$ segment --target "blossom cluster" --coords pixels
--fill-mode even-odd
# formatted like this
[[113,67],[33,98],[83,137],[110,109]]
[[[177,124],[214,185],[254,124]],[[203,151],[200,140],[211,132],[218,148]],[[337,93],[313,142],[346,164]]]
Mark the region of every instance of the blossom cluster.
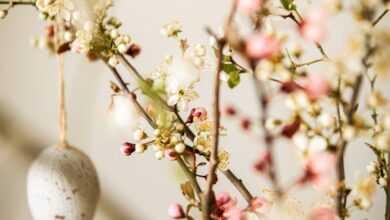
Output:
[[[160,31],[163,36],[176,42],[178,46],[177,53],[166,55],[161,64],[145,76],[130,61],[141,52],[141,48],[130,36],[121,30],[122,23],[107,12],[113,5],[112,0],[98,0],[94,4],[72,0],[37,0],[32,2],[47,24],[44,36],[33,40],[34,45],[60,55],[69,51],[85,55],[92,61],[102,60],[114,75],[116,82],[111,82],[112,95],[109,111],[112,121],[130,136],[119,148],[121,153],[127,157],[152,151],[158,160],[164,159],[177,163],[187,177],[187,181],[181,184],[181,190],[187,202],[186,208],[176,202],[169,207],[168,214],[171,219],[193,219],[191,209],[196,207],[206,219],[229,220],[240,220],[256,218],[281,219],[279,211],[272,211],[282,206],[291,191],[310,185],[336,202],[314,207],[304,215],[293,219],[327,220],[346,219],[354,209],[367,210],[371,207],[377,188],[384,188],[389,201],[390,189],[390,124],[389,101],[376,82],[390,72],[388,59],[390,51],[390,29],[378,29],[377,25],[390,9],[390,0],[360,0],[349,2],[338,0],[328,0],[320,8],[307,10],[302,15],[298,4],[293,0],[268,1],[264,0],[233,0],[232,10],[221,33],[207,29],[211,39],[209,44],[193,43],[185,37],[182,25],[178,20],[165,24]],[[260,136],[263,145],[253,166],[256,172],[271,181],[273,197],[252,196],[240,178],[230,170],[230,154],[219,146],[219,139],[228,133],[219,119],[225,116],[231,120],[238,119],[243,132]],[[230,89],[236,89],[243,78],[253,80],[261,116],[253,116],[250,109],[239,109],[234,103],[221,110],[220,101],[221,84],[226,83]],[[331,17],[342,13],[348,14],[359,28],[350,38],[340,53],[331,56],[321,44],[332,32],[327,26]],[[371,150],[376,159],[367,165],[367,174],[354,183],[347,182],[344,164],[346,149],[351,142],[364,139],[362,146]],[[279,139],[291,144],[299,155],[301,171],[289,186],[283,186],[279,180],[277,161],[273,151]],[[207,70],[215,66],[216,71],[213,111],[208,111],[205,106],[194,106],[194,100],[198,99],[197,85]],[[223,173],[249,204],[244,207],[229,193],[216,193],[213,187],[220,177],[215,173]],[[275,17],[291,21],[294,26],[294,34],[302,38],[302,42],[295,41],[291,34],[270,24]],[[118,69],[121,65],[134,75],[137,81],[131,84],[124,81]],[[235,21],[236,14],[241,14],[252,29],[247,31]],[[318,50],[318,58],[307,61],[307,44]],[[320,63],[325,67],[316,72],[307,67]],[[271,115],[275,103],[284,115]],[[0,11],[0,18],[5,18],[12,5],[8,9]],[[390,205],[386,210],[386,220],[390,219]],[[202,174],[204,165],[209,165],[208,173]],[[365,83],[369,87],[365,95]]]

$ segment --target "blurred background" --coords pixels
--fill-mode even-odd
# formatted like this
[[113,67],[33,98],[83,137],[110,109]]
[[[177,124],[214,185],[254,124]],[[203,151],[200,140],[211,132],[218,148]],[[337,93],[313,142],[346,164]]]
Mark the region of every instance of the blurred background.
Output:
[[[46,52],[31,47],[29,41],[35,35],[41,34],[45,25],[39,18],[34,7],[22,6],[11,10],[7,19],[0,21],[0,220],[31,220],[27,204],[26,193],[26,176],[29,165],[41,150],[57,142],[58,136],[57,113],[57,84],[56,59]],[[183,202],[177,179],[175,166],[166,161],[157,161],[151,152],[126,158],[119,153],[119,146],[131,135],[120,133],[108,126],[107,110],[110,96],[109,82],[113,78],[107,68],[100,63],[89,63],[84,57],[69,53],[65,58],[65,68],[67,84],[67,100],[69,123],[69,139],[71,143],[86,152],[95,163],[101,182],[102,194],[96,217],[97,220],[168,219],[166,209],[171,202]],[[117,0],[111,14],[120,18],[124,24],[123,30],[133,36],[134,40],[142,45],[143,53],[133,62],[145,74],[152,72],[162,61],[165,55],[177,52],[176,42],[166,39],[159,34],[162,25],[177,19],[183,24],[185,34],[192,43],[208,43],[208,38],[204,31],[205,24],[217,29],[222,23],[231,2],[226,0],[166,0],[162,1],[150,0]],[[239,175],[254,194],[260,194],[269,183],[253,172],[252,165],[262,147],[258,137],[243,133],[239,128],[237,121],[222,119],[229,135],[222,139],[222,144],[231,154],[231,169]],[[236,104],[245,114],[256,116],[258,107],[255,102],[252,83],[243,76],[243,82],[236,90],[230,90],[227,86],[223,86],[223,104]],[[328,27],[332,32],[324,43],[330,57],[335,56],[345,43],[345,36],[356,30],[348,16],[341,14],[329,21]],[[363,145],[358,143],[348,148],[346,166],[349,181],[354,181],[365,172],[365,167],[375,156]],[[299,164],[295,161],[298,156],[287,141],[279,141],[278,146],[278,168],[284,183],[298,175]],[[212,71],[205,71],[199,84],[200,98],[194,105],[202,105],[210,109]],[[384,207],[383,191],[378,191],[375,200],[375,204],[368,213],[356,211],[351,219],[382,219]],[[295,204],[299,210],[319,203],[323,198],[310,189],[306,189],[290,195],[292,199],[300,197]],[[286,31],[295,32],[294,24],[287,20],[275,19],[274,24]],[[218,191],[235,191],[221,175]],[[309,49],[308,57],[319,57],[318,53],[313,45],[306,45]],[[321,63],[310,67],[310,71],[325,71]],[[306,8],[318,1],[301,1]],[[384,19],[380,25],[384,27],[389,24],[390,19]],[[123,71],[124,77],[130,81],[130,76]],[[273,113],[277,114],[281,109],[274,108]]]

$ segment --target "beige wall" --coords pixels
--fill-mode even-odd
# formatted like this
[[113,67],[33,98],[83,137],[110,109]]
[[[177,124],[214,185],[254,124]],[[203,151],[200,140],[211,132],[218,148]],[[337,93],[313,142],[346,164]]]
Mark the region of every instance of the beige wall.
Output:
[[[12,10],[5,21],[0,21],[0,111],[6,120],[0,120],[0,128],[8,128],[20,144],[19,148],[11,141],[0,137],[0,220],[31,220],[26,203],[25,182],[27,168],[38,147],[43,148],[57,141],[57,104],[56,61],[45,52],[29,47],[29,38],[39,33],[43,26],[34,9],[29,7],[21,7]],[[111,77],[108,70],[100,63],[90,64],[83,57],[69,54],[66,58],[66,65],[70,139],[72,143],[87,152],[95,163],[98,170],[103,190],[103,198],[96,220],[147,219],[166,219],[166,208],[171,201],[183,201],[174,178],[175,171],[172,165],[165,161],[156,161],[150,153],[130,158],[121,157],[118,148],[127,135],[119,134],[107,126],[106,111],[109,100],[109,81]],[[216,28],[221,22],[228,8],[227,0],[159,0],[118,0],[112,12],[124,21],[124,27],[143,47],[143,54],[134,62],[145,72],[151,72],[167,53],[172,52],[175,44],[159,35],[160,26],[174,19],[182,21],[185,32],[191,41],[207,43],[207,38],[203,30],[206,24]],[[255,137],[242,134],[234,122],[224,120],[230,134],[221,142],[232,154],[232,169],[241,175],[252,191],[259,193],[266,182],[252,173],[251,166],[260,147]],[[223,87],[223,102],[239,104],[247,114],[256,115],[252,84],[245,78],[242,84],[234,91]],[[366,163],[373,159],[373,155],[360,144],[349,148],[346,165],[350,180],[357,179],[356,168],[364,171]],[[325,44],[331,57],[337,54],[343,44],[341,36],[352,30],[342,15],[330,22],[331,28],[335,30],[335,35],[330,36]],[[282,162],[279,167],[285,180],[297,173],[298,164],[291,166],[287,165],[293,160],[291,147],[283,142],[278,155]],[[384,206],[384,198],[380,190],[375,205],[368,214],[358,212],[359,220],[366,216],[371,220],[381,219]],[[195,103],[210,106],[210,87],[211,72],[206,72],[200,85],[202,98]],[[316,197],[309,189],[296,194],[304,197],[307,204],[315,203]],[[222,178],[222,183],[218,186],[221,190],[229,186]],[[318,65],[315,71],[322,71],[322,66]],[[283,21],[282,27],[291,27]],[[310,54],[318,54],[313,49]]]

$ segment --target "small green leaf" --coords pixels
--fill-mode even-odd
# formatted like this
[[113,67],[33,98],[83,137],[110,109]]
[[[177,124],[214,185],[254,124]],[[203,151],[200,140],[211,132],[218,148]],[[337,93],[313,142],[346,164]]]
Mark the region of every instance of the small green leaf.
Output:
[[294,0],[280,0],[281,3],[285,9],[291,11],[291,10],[295,10],[296,8],[296,4],[295,6]]
[[228,86],[231,88],[235,88],[240,82],[240,75],[239,71],[232,71],[229,73]]

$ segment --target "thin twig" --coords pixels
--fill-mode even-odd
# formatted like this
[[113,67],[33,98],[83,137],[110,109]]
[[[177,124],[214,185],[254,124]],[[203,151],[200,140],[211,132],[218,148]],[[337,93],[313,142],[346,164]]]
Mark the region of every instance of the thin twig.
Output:
[[6,5],[4,4],[13,5],[35,5],[35,2],[33,1],[0,1],[0,5]]
[[376,26],[382,19],[389,11],[389,9],[385,9],[372,23],[373,26]]
[[201,199],[201,195],[202,191],[199,185],[199,184],[196,179],[196,175],[192,172],[190,170],[185,163],[181,157],[178,157],[177,160],[178,163],[181,168],[184,172],[187,177],[191,183],[194,189],[196,194],[197,194],[199,200]]

